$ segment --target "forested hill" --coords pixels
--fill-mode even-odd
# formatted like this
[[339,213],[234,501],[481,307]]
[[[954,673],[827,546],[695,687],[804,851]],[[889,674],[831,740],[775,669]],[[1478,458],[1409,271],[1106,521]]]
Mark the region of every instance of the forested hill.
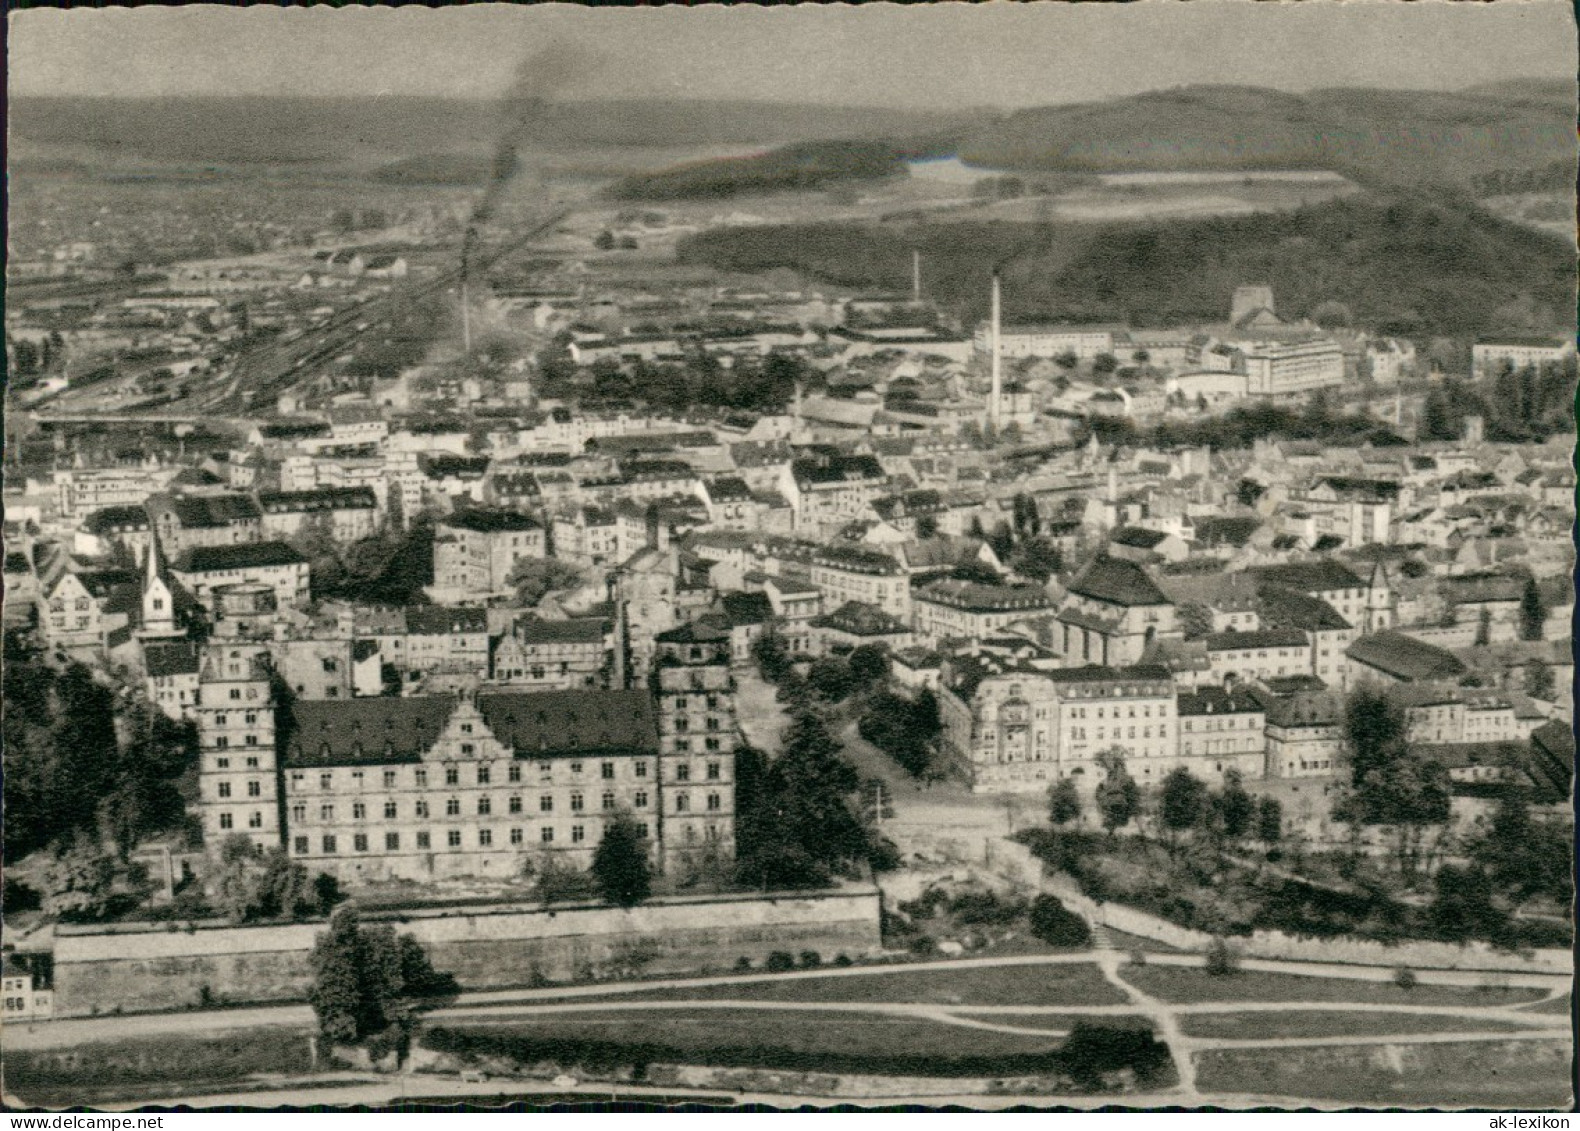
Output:
[[616,199],[642,201],[689,199],[724,199],[741,194],[817,188],[839,181],[872,180],[904,173],[903,152],[891,144],[868,141],[835,141],[792,145],[760,155],[705,162],[622,179],[610,191]]
[[1544,167],[1574,149],[1574,84],[1526,80],[1453,92],[1406,91],[1348,88],[1294,94],[1252,87],[1203,86],[1151,92],[1104,102],[1030,109],[1014,113],[962,139],[960,156],[982,166],[1034,170],[1119,171],[1317,168],[1335,170],[1369,185],[1469,185],[1474,177],[1498,171]]
[[1325,301],[1342,302],[1358,324],[1402,335],[1463,335],[1566,324],[1572,319],[1574,253],[1558,240],[1506,223],[1469,204],[1366,197],[1331,201],[1290,212],[1148,224],[1097,226],[1035,224],[827,225],[742,228],[704,232],[681,243],[681,259],[747,273],[788,266],[827,283],[858,289],[896,289],[907,284],[912,248],[922,250],[930,298],[969,322],[984,315],[991,271],[998,265],[1005,278],[1006,316],[1020,320],[1119,321],[1146,326],[1222,321],[1233,289],[1251,279],[1273,285],[1282,315],[1305,316]]

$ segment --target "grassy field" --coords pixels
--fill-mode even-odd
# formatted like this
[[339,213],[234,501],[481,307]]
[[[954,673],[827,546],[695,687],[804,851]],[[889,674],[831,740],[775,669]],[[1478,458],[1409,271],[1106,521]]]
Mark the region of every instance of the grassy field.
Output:
[[614,1011],[540,1016],[503,1026],[435,1027],[420,1038],[426,1047],[471,1063],[504,1059],[521,1065],[546,1062],[598,1071],[629,1069],[639,1079],[653,1063],[678,1063],[771,1070],[947,1077],[1040,1075],[1064,1078],[1071,1088],[1099,1088],[1101,1077],[1130,1063],[1157,1082],[1171,1071],[1167,1050],[1149,1034],[1132,1028],[1083,1026],[1082,1034],[1034,1036],[971,1030],[924,1018],[816,1015],[802,1012],[708,1010],[645,1016]]
[[1145,953],[1185,953],[1183,949],[1163,942],[1142,936],[1134,935],[1109,927],[1103,928],[1116,949],[1125,952],[1140,950]]
[[972,1010],[960,1012],[961,1016],[980,1021],[1026,1029],[1045,1030],[1056,1033],[1068,1032],[1080,1020],[1094,1021],[1106,1026],[1153,1031],[1152,1020],[1139,1015],[1123,1014],[1094,1016],[1073,1014],[1022,1014]]
[[760,1048],[794,1056],[840,1051],[862,1056],[884,1054],[949,1057],[968,1051],[974,1055],[993,1056],[1046,1052],[1057,1048],[1062,1037],[1054,1033],[1045,1038],[960,1028],[926,1019],[877,1014],[845,1016],[797,1011],[727,1010],[704,1009],[693,1012],[682,1011],[551,1014],[507,1026],[477,1027],[474,1032],[545,1039],[587,1039],[667,1045],[683,1053],[700,1053],[717,1047]]
[[1490,1006],[1517,1004],[1540,1000],[1544,991],[1518,987],[1474,987],[1419,984],[1408,990],[1386,983],[1243,970],[1227,976],[1211,976],[1204,969],[1155,966],[1125,967],[1123,978],[1142,990],[1167,1002],[1248,1001],[1281,1002],[1317,1001],[1392,1004]]
[[753,979],[735,983],[636,992],[610,996],[610,1000],[730,1000],[812,1002],[821,1001],[919,1003],[950,1005],[1087,1005],[1124,1004],[1128,999],[1105,980],[1095,966],[1083,963],[1026,966],[938,969],[920,965],[883,969],[850,976],[791,979]]
[[1457,1044],[1303,1048],[1202,1050],[1197,1056],[1197,1085],[1204,1091],[1296,1096],[1369,1106],[1401,1105],[1502,1110],[1568,1109],[1573,1101],[1570,1071],[1573,1043],[1567,1039],[1548,1041],[1473,1042]]
[[298,1074],[313,1070],[308,1032],[269,1028],[210,1037],[158,1036],[88,1044],[62,1049],[9,1049],[4,1057],[5,1088],[27,1102],[43,1106],[142,1096],[154,1085],[163,1094],[189,1093],[194,1085],[243,1083],[256,1074]]
[[1564,994],[1557,998],[1543,1002],[1530,1008],[1527,1012],[1545,1014],[1570,1015],[1573,1011],[1572,995]]
[[1528,1028],[1517,1023],[1454,1015],[1321,1011],[1295,1011],[1285,1012],[1256,1012],[1184,1015],[1180,1019],[1182,1029],[1189,1036],[1237,1039],[1266,1039],[1448,1032],[1494,1032],[1517,1031]]

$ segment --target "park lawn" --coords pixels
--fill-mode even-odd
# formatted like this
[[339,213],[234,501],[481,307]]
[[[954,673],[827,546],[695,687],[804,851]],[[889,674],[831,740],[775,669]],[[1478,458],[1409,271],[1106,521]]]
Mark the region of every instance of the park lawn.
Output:
[[1567,1038],[1551,1040],[1495,1041],[1411,1045],[1407,1039],[1389,1045],[1263,1049],[1203,1049],[1196,1054],[1197,1084],[1202,1091],[1298,1098],[1374,1107],[1407,1106],[1527,1111],[1571,1107],[1574,1099],[1570,1074],[1573,1041]]
[[504,1025],[444,1027],[423,1037],[428,1046],[478,1056],[504,1056],[524,1062],[539,1060],[604,1067],[665,1062],[786,1070],[867,1072],[900,1075],[960,1076],[1058,1072],[1062,1035],[1026,1036],[963,1028],[923,1018],[765,1010],[666,1011],[647,1015],[612,1010],[606,1013],[543,1015]]
[[1125,952],[1139,950],[1145,953],[1187,953],[1183,949],[1161,941],[1121,931],[1111,927],[1105,927],[1104,930],[1109,937],[1115,949]]
[[1212,976],[1200,967],[1128,966],[1123,969],[1122,977],[1141,990],[1164,1001],[1176,1003],[1226,1001],[1300,1002],[1304,1001],[1465,1006],[1505,1006],[1539,1000],[1545,991],[1521,987],[1497,986],[1452,986],[1420,983],[1407,991],[1391,983],[1243,970],[1225,976]]
[[1067,1033],[1075,1024],[1083,1021],[1108,1027],[1154,1031],[1153,1021],[1143,1016],[1134,1014],[1035,1014],[1007,1013],[972,1009],[951,1011],[963,1017],[974,1020],[1026,1029],[1045,1030],[1053,1034]]
[[1290,1010],[1275,1012],[1254,1011],[1232,1013],[1180,1014],[1182,1031],[1188,1036],[1233,1039],[1291,1039],[1320,1037],[1432,1033],[1437,1032],[1502,1032],[1527,1030],[1533,1027],[1514,1022],[1453,1014],[1438,1014]]
[[6,1089],[23,1100],[43,1106],[66,1103],[153,1095],[182,1094],[210,1084],[241,1085],[257,1074],[304,1074],[314,1070],[310,1032],[285,1028],[264,1027],[209,1036],[140,1036],[63,1048],[7,1050],[4,1063]]
[[721,1000],[811,1002],[817,1001],[916,1003],[950,1005],[1124,1005],[1129,999],[1104,979],[1097,967],[1089,963],[1054,964],[981,967],[939,968],[921,964],[864,970],[853,975],[779,979],[748,979],[730,983],[640,991],[610,996],[610,1000]]
[[1533,1013],[1562,1015],[1567,1016],[1573,1013],[1572,994],[1566,993],[1557,997],[1530,1007],[1526,1012]]

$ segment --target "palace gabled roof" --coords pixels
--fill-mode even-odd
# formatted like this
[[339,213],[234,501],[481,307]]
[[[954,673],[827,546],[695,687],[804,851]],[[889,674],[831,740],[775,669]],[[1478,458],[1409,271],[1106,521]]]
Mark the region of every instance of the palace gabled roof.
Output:
[[345,700],[297,700],[281,712],[285,767],[392,764],[421,761],[422,754],[434,745],[459,700],[452,696],[426,696],[406,698],[381,697]]
[[478,695],[477,707],[494,736],[522,758],[611,754],[658,754],[658,733],[654,703],[648,692],[636,690],[586,690]]

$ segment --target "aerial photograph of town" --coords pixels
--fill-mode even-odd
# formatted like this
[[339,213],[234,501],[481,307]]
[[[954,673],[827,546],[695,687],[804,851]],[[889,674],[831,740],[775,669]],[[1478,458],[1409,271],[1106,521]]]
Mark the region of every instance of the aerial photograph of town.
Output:
[[1570,1112],[1573,1108],[1576,13],[1562,0],[1455,4],[1147,0],[1131,4],[30,8],[9,13],[4,432],[3,1103],[9,1111],[753,1108]]

